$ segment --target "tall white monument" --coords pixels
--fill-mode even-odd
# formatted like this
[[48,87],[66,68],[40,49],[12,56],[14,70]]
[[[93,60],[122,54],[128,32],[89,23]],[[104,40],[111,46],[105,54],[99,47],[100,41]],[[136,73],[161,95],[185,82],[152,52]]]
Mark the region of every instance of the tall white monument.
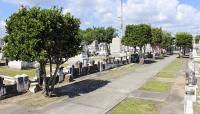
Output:
[[111,50],[111,55],[116,54],[122,53],[121,52],[122,49],[121,38],[113,38],[112,41],[110,48]]

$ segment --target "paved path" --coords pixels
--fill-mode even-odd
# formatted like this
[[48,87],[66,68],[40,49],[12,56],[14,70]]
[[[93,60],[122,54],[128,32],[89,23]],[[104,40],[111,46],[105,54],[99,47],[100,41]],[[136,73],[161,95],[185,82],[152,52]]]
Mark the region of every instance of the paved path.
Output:
[[38,110],[24,109],[23,112],[18,109],[6,110],[7,112],[1,111],[6,114],[9,113],[14,114],[12,113],[17,114],[18,112],[21,114],[34,114],[32,113],[39,114],[103,114],[107,112],[124,99],[132,92],[142,86],[148,79],[152,77],[174,60],[175,60],[176,56],[174,55],[173,55],[149,66],[145,67],[143,71],[131,73],[127,75],[115,80],[111,82],[105,82],[104,85],[99,84],[99,89],[94,86],[89,88],[93,90],[87,91],[82,91],[79,89],[85,89],[87,88],[71,87],[71,90],[78,91],[79,91],[79,94],[67,99],[62,101],[62,102],[49,106],[41,110]]
[[158,114],[183,114],[184,112],[184,103],[185,87],[184,89],[185,85],[185,72],[184,72],[186,68],[186,63],[183,68],[179,71],[176,72],[178,72],[177,77],[175,80],[176,80],[170,91],[169,95],[165,101],[164,104],[160,110],[160,113]]

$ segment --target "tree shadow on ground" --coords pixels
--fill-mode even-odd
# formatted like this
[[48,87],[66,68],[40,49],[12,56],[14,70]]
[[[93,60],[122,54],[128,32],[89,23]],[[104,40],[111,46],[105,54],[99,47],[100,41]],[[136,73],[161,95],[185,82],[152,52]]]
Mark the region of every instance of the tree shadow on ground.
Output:
[[191,58],[189,56],[185,56],[182,58]]
[[162,57],[169,57],[169,55],[165,55]]
[[144,60],[144,64],[150,64],[158,62],[157,61],[149,59],[145,59],[147,60]]
[[156,56],[155,59],[161,60],[159,59],[164,59],[166,57],[160,56]]
[[110,81],[100,80],[89,79],[85,80],[78,82],[68,85],[57,88],[54,89],[53,94],[54,97],[69,96],[71,98],[78,96],[80,96],[80,94],[86,94],[96,90],[103,87],[109,83],[110,83]]
[[190,56],[185,56],[179,57],[179,56],[175,58],[190,58]]

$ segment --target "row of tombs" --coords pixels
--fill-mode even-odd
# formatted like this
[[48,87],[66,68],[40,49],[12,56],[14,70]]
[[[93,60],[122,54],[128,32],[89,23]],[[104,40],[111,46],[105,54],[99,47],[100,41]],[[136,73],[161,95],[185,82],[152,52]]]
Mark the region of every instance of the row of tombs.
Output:
[[[63,67],[59,68],[59,70],[56,79],[56,83],[61,83],[65,80],[67,80],[69,82],[76,78],[86,75],[91,74],[98,72],[101,72],[107,70],[125,65],[138,61],[139,58],[133,54],[132,56],[128,57],[121,57],[120,59],[110,58],[105,59],[107,60],[97,62],[93,61],[92,60],[90,64],[83,65],[85,64],[81,62],[77,62],[74,66],[73,64],[67,71],[63,70]],[[17,95],[29,91],[33,93],[35,93],[42,89],[43,79],[42,77],[36,74],[37,76],[32,79],[29,79],[29,76],[24,74],[22,75],[18,75],[13,78],[14,77],[4,76],[0,76],[0,98],[2,99]],[[47,76],[47,80],[49,80],[51,78]],[[39,72],[38,69],[36,69],[36,72]]]
[[199,61],[200,60],[200,56],[198,56],[195,48],[194,48],[192,53],[190,57],[192,58],[188,61],[186,73],[186,80],[185,89],[184,106],[184,114],[196,114],[194,110],[194,106],[193,104],[198,102],[198,100],[200,97],[197,92],[198,90],[198,82],[199,84],[198,80],[200,77],[200,64],[196,61]]
[[[114,68],[131,63],[139,62],[139,50],[140,49],[122,45],[121,40],[120,38],[113,38],[112,42],[111,44],[101,43],[99,45],[97,41],[95,41],[90,45],[89,46],[85,45],[81,46],[83,47],[81,54],[78,55],[74,57],[68,59],[67,63],[68,65],[66,69],[60,68],[59,71],[57,75],[58,75],[56,79],[56,83],[60,83],[64,81],[65,80],[71,81],[76,78],[86,75]],[[12,77],[4,76],[0,76],[3,81],[0,82],[0,97],[6,98],[7,97],[19,94],[25,92],[29,91],[33,93],[35,93],[39,91],[43,88],[43,79],[41,75],[39,73],[37,62],[35,63],[29,63],[22,61],[9,61],[8,63],[8,67],[17,69],[32,68],[32,67],[36,68],[36,74],[35,78],[31,79],[26,75],[19,75],[13,78]],[[157,59],[152,56],[152,47],[148,45],[147,47],[146,45],[146,52],[143,56],[146,58],[148,58]],[[47,80],[50,79],[50,76],[47,76]],[[145,62],[149,62],[151,61],[147,61]]]

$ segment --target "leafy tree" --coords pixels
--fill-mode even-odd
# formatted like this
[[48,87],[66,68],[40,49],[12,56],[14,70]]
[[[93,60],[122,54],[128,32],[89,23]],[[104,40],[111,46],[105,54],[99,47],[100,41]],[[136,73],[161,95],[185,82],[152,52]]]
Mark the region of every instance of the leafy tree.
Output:
[[162,29],[160,28],[152,28],[151,33],[152,31],[152,39],[151,43],[154,45],[160,45],[162,42]]
[[151,27],[148,25],[144,24],[141,24],[137,25],[128,25],[126,26],[125,35],[122,40],[123,44],[130,46],[136,47],[136,46],[140,47],[140,54],[142,54],[142,47],[146,45],[144,44],[150,43],[151,41]]
[[186,32],[179,32],[181,33],[177,33],[176,36],[176,45],[180,47],[182,50],[183,48],[184,56],[185,54],[186,49],[191,49],[192,48],[192,44],[193,36],[190,34]]
[[85,30],[81,30],[80,33],[80,34],[82,41],[83,41],[87,44],[89,44],[93,42],[95,40],[96,34],[93,29],[89,28]]
[[151,42],[152,35],[151,32],[151,26],[146,24],[138,24],[140,25],[136,25],[136,29],[135,33],[136,39],[138,43],[137,45],[140,47],[140,51],[143,51],[141,50],[144,45]]
[[[41,67],[45,85],[46,95],[50,95],[54,88],[57,73],[60,65],[66,61],[70,57],[74,56],[78,53],[80,44],[79,33],[80,20],[67,13],[68,14],[62,14],[62,9],[56,8],[56,7],[49,9],[42,9],[38,7],[34,7],[29,9],[22,8],[17,12],[11,15],[9,19],[6,22],[6,29],[8,34],[5,39],[7,44],[4,49],[4,54],[8,57],[13,60],[32,61],[38,61]],[[47,83],[46,76],[46,71],[45,67],[48,60],[50,63],[50,78]],[[54,72],[52,72],[52,64],[53,60],[56,65],[56,68]]]
[[126,26],[125,35],[122,39],[122,43],[127,46],[130,46],[135,48],[135,52],[136,51],[137,41],[135,37],[133,31],[134,33],[134,29],[137,27],[134,25],[128,25]]
[[162,40],[161,45],[164,49],[168,50],[168,48],[171,54],[172,52],[171,46],[172,46],[174,42],[173,43],[173,38],[171,34],[172,33],[167,32],[163,32],[162,36]]
[[196,35],[195,37],[195,41],[197,44],[200,40],[200,35]]
[[106,28],[102,27],[97,27],[99,28],[89,28],[85,30],[82,30],[81,33],[82,40],[86,42],[88,44],[92,43],[95,39],[96,40],[99,42],[103,42],[110,43],[112,42],[112,38],[116,37],[116,29],[115,29],[111,27]]
[[157,46],[159,48],[159,52],[161,48],[162,38],[162,29],[160,28],[152,28],[151,33],[152,33],[152,37],[151,44],[154,50]]
[[106,30],[106,35],[105,42],[110,43],[111,43],[113,38],[117,37],[116,29],[112,27],[108,27],[104,30]]

